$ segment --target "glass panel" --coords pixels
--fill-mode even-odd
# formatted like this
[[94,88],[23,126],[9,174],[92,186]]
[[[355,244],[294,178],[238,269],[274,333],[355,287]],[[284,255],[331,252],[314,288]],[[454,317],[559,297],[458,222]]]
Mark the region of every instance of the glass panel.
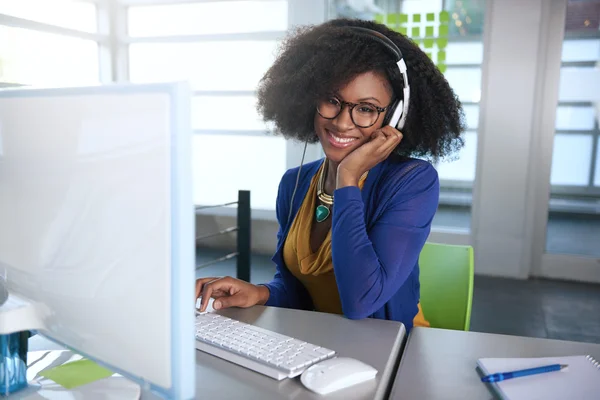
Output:
[[479,102],[481,95],[481,68],[448,68],[445,74],[446,78],[455,92],[457,94],[461,101],[468,102]]
[[485,0],[446,0],[445,8],[450,14],[450,36],[461,36],[482,35],[483,31],[484,20],[486,3]]
[[575,34],[591,32],[597,33],[600,29],[600,1],[596,0],[569,0],[567,3],[565,27],[566,34]]
[[274,61],[274,56],[277,45],[276,41],[239,41],[221,42],[181,43],[139,43],[130,45],[130,79],[134,82],[149,82],[179,80],[189,80],[195,89],[208,90],[255,90],[259,81]]
[[559,91],[559,101],[597,101],[600,93],[600,68],[596,67],[562,67],[561,71]]
[[399,2],[401,7],[401,12],[408,14],[414,14],[419,13],[419,14],[431,12],[438,12],[442,11],[443,0],[404,0]]
[[[600,183],[600,173],[598,137],[598,116],[600,112],[600,38],[590,37],[590,33],[597,34],[600,20],[600,0],[568,0],[562,54],[562,62],[585,62],[593,65],[562,66],[559,87],[559,101],[555,125],[559,132],[555,134],[550,182],[551,188],[546,237],[546,252],[556,254],[567,254],[600,257],[600,211],[597,205],[600,200],[600,196],[596,184]],[[577,107],[562,104],[559,102],[576,102],[581,104]],[[575,134],[562,134],[560,130],[583,132]],[[565,269],[571,268],[571,262],[565,262]]]
[[563,42],[562,57],[562,62],[571,62],[594,61],[600,59],[600,39],[581,39],[579,40],[575,39],[573,40],[566,40]]
[[477,129],[478,127],[479,113],[479,106],[477,105],[463,105],[463,110],[464,110],[467,129]]
[[[440,206],[433,222],[434,226],[455,229],[468,230],[470,226],[470,210],[472,186],[476,168],[477,142],[477,133],[479,118],[479,102],[481,95],[481,64],[483,60],[483,43],[482,39],[484,16],[487,1],[483,0],[377,0],[366,2],[339,0],[328,0],[330,18],[346,17],[375,20],[413,39],[444,74],[452,88],[463,103],[466,126],[469,131],[465,133],[465,146],[457,155],[454,161],[441,163],[437,167],[441,182]],[[410,65],[411,59],[405,61]]]
[[0,14],[4,14],[34,21],[87,32],[97,32],[96,5],[88,1],[77,0],[3,0],[0,3]]
[[595,169],[594,186],[599,187],[600,189],[600,139],[597,140],[596,153],[596,162]]
[[447,44],[446,51],[446,62],[448,65],[459,64],[482,64],[483,60],[483,42],[453,42]]
[[[236,136],[229,135],[197,134],[193,139],[194,202],[201,205],[214,204],[219,204],[236,200],[238,190],[251,190],[251,205],[253,209],[275,210],[275,206],[279,183],[286,169],[286,141],[280,137]],[[268,157],[256,157],[260,154],[268,154]]]
[[587,186],[590,172],[592,155],[592,135],[574,134],[556,134],[555,136],[551,175],[551,185],[572,185]]
[[193,125],[193,129],[216,130],[267,130],[266,126],[259,115],[256,110],[256,103],[257,99],[253,96],[198,96],[193,99],[192,109]]
[[475,178],[475,173],[477,149],[477,134],[473,132],[467,132],[464,137],[465,141],[465,145],[459,153],[457,160],[453,161],[440,163],[437,167],[439,178],[441,180],[448,180],[472,182]]
[[129,35],[134,36],[158,36],[204,34],[218,34],[269,31],[286,31],[288,22],[287,7],[287,1],[237,1],[179,4],[129,7]]
[[96,42],[59,35],[50,34],[18,28],[0,26],[0,82],[17,83],[41,86],[72,86],[88,84],[95,84],[99,82],[99,74],[98,47]]
[[557,108],[556,125],[556,130],[593,130],[596,119],[596,110],[591,107],[582,107],[560,106]]

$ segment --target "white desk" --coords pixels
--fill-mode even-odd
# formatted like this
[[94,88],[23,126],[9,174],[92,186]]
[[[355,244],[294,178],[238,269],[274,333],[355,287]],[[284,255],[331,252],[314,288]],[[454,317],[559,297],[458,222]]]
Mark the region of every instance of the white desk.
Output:
[[459,399],[492,399],[492,393],[481,380],[476,368],[477,359],[485,357],[550,357],[588,354],[600,359],[600,344],[593,344],[482,333],[457,331],[427,328],[414,328],[410,333],[395,380],[390,398],[394,400],[413,399],[425,400],[436,399],[444,400]]
[[[355,321],[336,315],[271,307],[256,306],[249,309],[232,309],[220,311],[220,314],[335,350],[342,356],[355,358],[371,365],[379,371],[375,380],[324,397],[313,393],[304,388],[299,378],[278,381],[202,352],[194,350],[196,354],[196,388],[197,398],[220,399],[292,399],[296,400],[313,399],[324,400],[383,399],[387,397],[393,381],[393,371],[405,338],[405,329],[401,323],[374,319]],[[45,344],[32,337],[30,341],[31,350],[44,350]],[[157,399],[151,393],[142,393],[142,399]]]

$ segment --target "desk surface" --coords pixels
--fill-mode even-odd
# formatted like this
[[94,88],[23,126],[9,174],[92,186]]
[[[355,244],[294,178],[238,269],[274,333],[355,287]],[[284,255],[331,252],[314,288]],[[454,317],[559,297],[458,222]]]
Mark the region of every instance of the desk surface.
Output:
[[491,399],[492,394],[486,385],[481,382],[476,367],[477,359],[485,357],[546,357],[588,354],[600,359],[600,344],[581,343],[555,340],[470,332],[425,328],[414,328],[409,336],[394,383],[390,399],[396,400],[409,399]]
[[[326,400],[380,399],[385,397],[391,386],[394,368],[398,361],[399,353],[405,337],[405,330],[402,323],[372,319],[353,321],[337,315],[270,307],[256,306],[248,309],[231,309],[219,311],[219,314],[284,334],[337,351],[340,356],[355,358],[371,365],[379,371],[375,380],[329,395]],[[280,381],[275,380],[200,351],[196,351],[196,397],[214,399],[316,399],[322,400],[324,397],[313,393],[304,388],[299,377]],[[43,350],[44,344],[29,342],[33,345],[31,350]],[[154,395],[143,393],[142,399],[156,399]]]

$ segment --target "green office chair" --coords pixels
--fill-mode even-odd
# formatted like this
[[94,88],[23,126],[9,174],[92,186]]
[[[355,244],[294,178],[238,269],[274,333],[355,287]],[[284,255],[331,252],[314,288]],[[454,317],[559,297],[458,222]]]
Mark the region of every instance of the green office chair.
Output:
[[420,301],[425,318],[435,328],[462,330],[469,331],[473,289],[474,269],[473,247],[469,246],[461,246],[432,243],[426,243],[419,257],[421,293]]

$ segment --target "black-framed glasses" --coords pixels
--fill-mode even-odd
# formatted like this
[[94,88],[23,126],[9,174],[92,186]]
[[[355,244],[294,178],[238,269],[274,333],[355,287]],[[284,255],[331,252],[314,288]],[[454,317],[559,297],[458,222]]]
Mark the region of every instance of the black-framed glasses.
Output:
[[388,107],[379,107],[370,103],[365,102],[359,103],[353,103],[340,100],[335,97],[329,97],[319,101],[317,104],[317,110],[320,116],[326,119],[335,119],[340,114],[344,107],[348,107],[350,111],[350,115],[353,123],[358,127],[363,128],[368,128],[374,125],[378,120],[381,113],[386,111]]

